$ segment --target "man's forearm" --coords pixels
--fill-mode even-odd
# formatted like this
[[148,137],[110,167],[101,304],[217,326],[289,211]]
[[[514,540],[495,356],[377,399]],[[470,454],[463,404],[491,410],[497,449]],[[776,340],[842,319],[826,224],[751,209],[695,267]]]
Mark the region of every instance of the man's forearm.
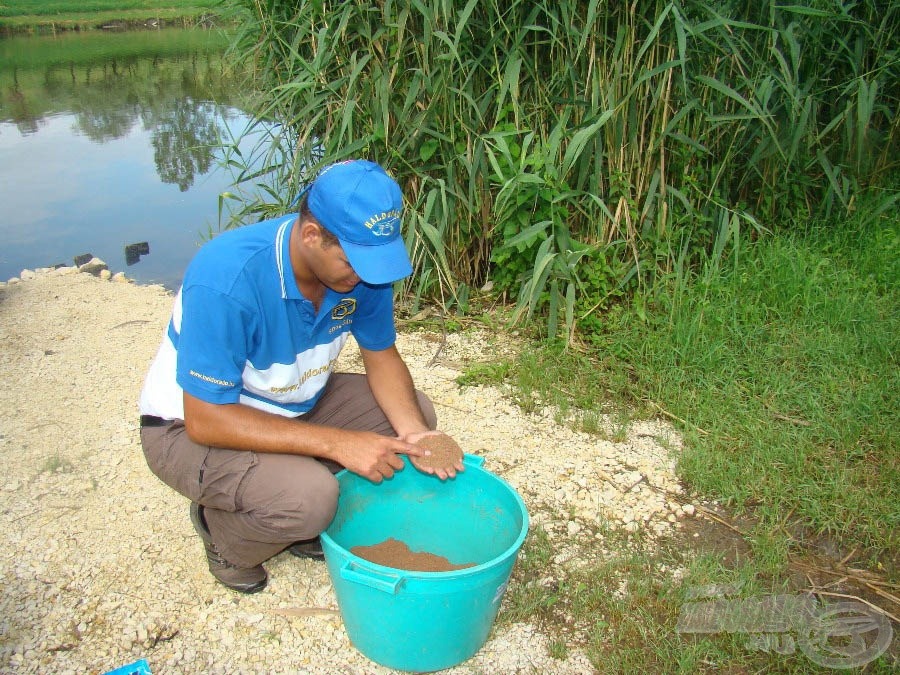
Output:
[[369,385],[377,402],[400,437],[429,430],[428,426],[418,402],[413,381],[408,368],[394,347],[384,352],[363,352],[363,359]]
[[194,442],[214,447],[263,452],[306,455],[331,458],[328,450],[335,445],[335,435],[339,430],[312,424],[259,410],[242,404],[211,404],[184,394],[185,424],[189,436]]
[[185,424],[189,436],[194,442],[214,447],[261,452],[304,455],[332,460],[352,471],[378,483],[404,465],[398,454],[424,455],[424,451],[408,441],[381,435],[374,432],[342,429],[314,424],[269,413],[239,404],[211,404],[184,394]]

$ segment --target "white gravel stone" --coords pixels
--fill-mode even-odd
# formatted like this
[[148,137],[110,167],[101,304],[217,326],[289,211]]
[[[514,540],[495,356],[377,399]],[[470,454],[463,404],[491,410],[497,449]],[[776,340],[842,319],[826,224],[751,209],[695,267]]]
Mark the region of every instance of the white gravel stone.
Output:
[[[283,554],[266,563],[272,581],[263,593],[241,597],[217,584],[207,571],[201,544],[189,522],[186,501],[152,475],[143,458],[136,421],[138,392],[169,317],[173,296],[160,287],[108,282],[73,271],[41,271],[25,285],[12,280],[0,289],[0,411],[0,456],[4,469],[0,494],[0,521],[6,545],[0,548],[0,673],[105,672],[144,656],[155,673],[352,673],[383,675],[394,672],[371,662],[350,644],[339,615],[283,616],[277,609],[337,609],[333,588],[325,565]],[[672,530],[673,501],[660,486],[677,493],[674,463],[682,441],[664,421],[635,422],[617,443],[557,424],[558,411],[544,407],[528,416],[493,387],[459,387],[455,380],[469,364],[498,358],[511,347],[489,332],[446,335],[401,332],[397,342],[418,386],[435,400],[441,426],[468,452],[485,457],[485,467],[506,479],[523,496],[535,526],[544,525],[554,547],[554,579],[583,562],[570,540],[608,527],[659,535]],[[594,673],[582,650],[571,648],[565,661],[550,658],[548,637],[530,623],[504,624],[501,615],[488,643],[473,658],[445,672],[451,675],[523,673]],[[339,368],[358,371],[362,364],[349,344]],[[604,535],[595,533],[596,546],[603,546]]]

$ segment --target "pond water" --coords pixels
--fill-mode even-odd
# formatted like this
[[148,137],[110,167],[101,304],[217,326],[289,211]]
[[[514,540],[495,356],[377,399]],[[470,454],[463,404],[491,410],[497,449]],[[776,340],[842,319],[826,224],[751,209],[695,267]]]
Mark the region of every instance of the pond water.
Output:
[[219,229],[219,194],[230,189],[234,176],[223,164],[218,138],[240,135],[252,120],[241,109],[239,78],[230,73],[223,55],[228,38],[215,31],[173,29],[119,33],[98,32],[0,39],[0,281],[18,275],[22,269],[73,263],[73,257],[89,252],[105,261],[113,272],[122,271],[140,283],[161,283],[174,290],[197,247]]

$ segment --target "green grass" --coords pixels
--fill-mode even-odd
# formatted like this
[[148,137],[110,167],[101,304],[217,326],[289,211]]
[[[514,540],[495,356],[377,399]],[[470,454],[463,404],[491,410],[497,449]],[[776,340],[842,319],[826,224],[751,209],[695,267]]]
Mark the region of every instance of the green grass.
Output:
[[[764,238],[735,254],[727,251],[688,281],[685,275],[648,299],[604,313],[605,330],[579,349],[535,343],[515,360],[475,365],[460,378],[460,384],[503,384],[526,410],[551,401],[585,424],[599,407],[632,415],[665,415],[683,430],[686,441],[678,471],[699,498],[722,500],[734,512],[744,512],[746,553],[727,558],[701,536],[649,542],[608,531],[579,540],[578,569],[553,564],[557,544],[539,526],[531,531],[516,566],[500,622],[532,621],[548,636],[552,656],[563,660],[572,649],[583,649],[599,672],[829,673],[798,650],[787,654],[760,651],[763,637],[726,631],[705,635],[678,632],[678,618],[698,589],[709,586],[730,587],[729,600],[750,602],[771,594],[796,594],[808,581],[796,572],[810,550],[810,533],[826,533],[839,543],[840,557],[852,552],[848,564],[896,581],[900,506],[900,473],[898,336],[900,332],[900,219],[895,208],[884,210],[865,202],[841,230],[797,226],[793,235]],[[866,673],[896,673],[896,648],[866,666]]]
[[[218,31],[188,31],[175,28],[155,31],[140,31],[68,33],[62,36],[9,36],[0,41],[0,75],[10,77],[14,70],[19,78],[23,71],[31,71],[42,77],[52,77],[47,70],[93,65],[111,60],[125,61],[134,59],[160,57],[164,58],[195,53],[223,53],[228,45],[228,34]],[[229,64],[223,63],[223,68]]]
[[75,470],[74,464],[69,460],[62,457],[58,453],[47,458],[40,467],[39,474],[48,473],[69,473]]
[[900,348],[900,224],[895,208],[880,214],[862,211],[840,230],[795,228],[795,234],[765,238],[687,282],[671,284],[647,301],[606,313],[606,329],[580,351],[547,345],[525,351],[516,364],[483,365],[465,377],[479,381],[506,381],[523,404],[534,407],[535,396],[582,412],[584,421],[602,400],[641,414],[664,414],[682,427],[688,443],[678,465],[681,478],[699,495],[722,500],[731,510],[750,513],[759,524],[749,534],[761,565],[772,570],[784,565],[789,551],[818,535],[827,535],[848,551],[864,552],[872,569],[886,568],[896,574],[900,527],[900,370],[896,361]]
[[683,477],[695,490],[723,498],[737,509],[752,508],[766,529],[794,523],[877,553],[896,555],[900,541],[900,443],[898,438],[900,373],[898,369],[900,224],[895,212],[891,220],[847,229],[839,236],[816,233],[767,239],[746,253],[746,258],[709,283],[700,283],[677,303],[661,303],[657,310],[668,313],[653,326],[612,338],[639,371],[644,395],[708,434],[695,433],[679,467]]
[[51,16],[76,13],[81,14],[127,10],[179,10],[200,8],[213,9],[221,6],[221,0],[88,0],[83,2],[78,0],[9,0],[0,5],[0,16],[7,17],[36,16]]
[[79,2],[75,0],[65,0],[45,2],[41,0],[11,0],[0,5],[0,28],[13,31],[52,29],[90,29],[117,22],[135,24],[153,20],[171,21],[180,20],[193,21],[204,15],[220,13],[222,5],[221,0],[91,0],[87,2]]
[[[564,660],[572,649],[582,649],[600,673],[692,673],[704,672],[747,673],[823,673],[834,672],[813,662],[799,650],[784,654],[765,652],[754,644],[755,632],[743,633],[723,625],[719,633],[697,634],[679,631],[678,617],[693,604],[717,598],[749,603],[773,594],[794,595],[787,582],[761,573],[754,561],[731,568],[723,566],[720,556],[698,552],[678,539],[655,542],[603,532],[602,544],[593,539],[581,543],[577,559],[593,561],[574,570],[551,562],[556,552],[548,534],[540,527],[532,528],[517,561],[498,621],[503,625],[523,621],[537,625],[548,638],[551,657]],[[888,652],[869,664],[867,673],[893,673],[893,656]]]

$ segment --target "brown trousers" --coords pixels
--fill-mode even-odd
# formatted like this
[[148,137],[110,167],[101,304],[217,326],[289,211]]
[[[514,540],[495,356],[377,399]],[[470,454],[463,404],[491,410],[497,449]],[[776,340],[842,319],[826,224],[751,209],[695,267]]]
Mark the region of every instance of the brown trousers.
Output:
[[[306,456],[240,451],[198,445],[188,438],[183,422],[176,421],[167,427],[145,427],[141,429],[142,446],[149,467],[165,483],[189,499],[203,505],[205,517],[215,544],[226,560],[238,566],[252,567],[272,557],[294,542],[316,537],[330,524],[337,507],[338,483],[332,474],[342,468],[337,464]],[[301,421],[346,429],[370,431],[394,437],[395,432],[375,400],[363,375],[338,373],[332,375],[322,397],[313,409],[301,417]],[[434,406],[425,395],[417,391],[418,400],[430,428],[437,426]]]

